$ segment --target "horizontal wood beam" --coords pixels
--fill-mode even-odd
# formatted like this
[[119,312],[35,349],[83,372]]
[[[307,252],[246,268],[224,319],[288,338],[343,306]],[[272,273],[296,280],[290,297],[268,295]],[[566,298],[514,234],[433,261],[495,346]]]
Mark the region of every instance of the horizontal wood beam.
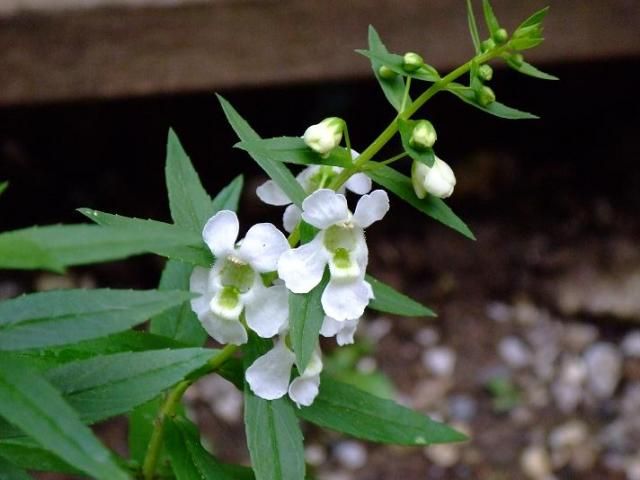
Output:
[[[290,82],[313,82],[364,77],[370,73],[367,61],[352,51],[365,46],[367,25],[374,24],[391,50],[400,52],[410,49],[422,53],[429,62],[444,70],[471,55],[463,1],[445,0],[213,0],[202,2],[190,0],[94,0],[95,8],[77,8],[77,0],[64,0],[62,9],[42,6],[57,4],[40,0],[0,0],[5,15],[0,17],[0,105],[199,91]],[[640,8],[635,0],[494,0],[494,8],[507,27],[512,28],[536,9],[551,2],[552,10],[546,23],[547,42],[527,56],[531,61],[547,63],[640,55]],[[19,10],[21,1],[31,9]],[[145,7],[125,6],[128,2]]]

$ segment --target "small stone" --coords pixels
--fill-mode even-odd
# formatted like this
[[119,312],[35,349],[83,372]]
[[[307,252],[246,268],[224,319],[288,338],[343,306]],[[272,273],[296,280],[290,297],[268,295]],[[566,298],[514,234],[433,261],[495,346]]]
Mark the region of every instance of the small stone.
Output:
[[604,399],[612,396],[619,382],[622,371],[622,360],[621,355],[614,345],[604,342],[600,342],[593,345],[585,352],[584,357],[588,373],[588,379],[587,383],[590,391],[597,398]]
[[580,353],[598,338],[598,329],[591,325],[582,323],[572,323],[567,325],[566,326],[564,332],[563,339],[568,348],[575,352]]
[[564,383],[578,386],[583,384],[588,375],[587,367],[584,361],[580,357],[568,356],[563,358],[562,364],[560,368],[559,379]]
[[626,461],[625,468],[624,468],[627,480],[640,480],[640,456],[636,456]]
[[377,361],[372,357],[362,357],[358,362],[356,367],[358,371],[365,374],[369,374],[375,371],[377,367]]
[[243,401],[242,393],[237,390],[231,383],[216,375],[212,375],[202,378],[198,383],[198,392],[202,400],[208,404],[212,412],[218,417],[229,423],[236,423],[240,421],[242,415]]
[[621,402],[622,415],[632,418],[637,418],[640,422],[640,415],[637,414],[640,412],[640,381],[626,386]]
[[361,324],[364,324],[365,328],[363,329],[366,336],[375,343],[379,342],[382,338],[388,334],[391,329],[391,323],[389,319],[384,317],[380,317],[373,320],[369,322],[361,322]]
[[640,358],[640,330],[636,330],[626,335],[623,340],[621,346],[623,352],[626,356],[636,358]]
[[316,444],[310,444],[305,447],[305,461],[309,464],[313,466],[320,466],[326,462],[327,454],[325,449],[322,445]]
[[338,462],[344,467],[351,470],[355,470],[362,467],[366,464],[368,455],[365,446],[358,442],[350,440],[346,440],[338,443],[335,448],[334,455]]
[[423,365],[433,374],[437,376],[448,377],[452,375],[455,369],[456,357],[456,353],[451,349],[447,347],[435,347],[423,353],[422,358]]
[[440,335],[436,329],[427,327],[421,329],[415,334],[415,338],[416,342],[425,347],[433,347],[438,343],[440,339]]
[[567,383],[560,381],[555,381],[551,387],[551,392],[556,405],[560,411],[566,414],[574,412],[583,399],[583,388],[579,385]]
[[74,279],[69,276],[58,275],[45,273],[38,276],[35,280],[35,290],[40,291],[45,291],[65,289],[69,289],[74,288],[75,284]]
[[4,300],[18,296],[22,291],[19,285],[12,281],[2,281],[0,284],[0,300]]
[[441,378],[429,379],[425,379],[418,382],[411,396],[410,404],[413,408],[422,410],[439,406],[444,399],[447,392],[451,387],[452,383],[449,379],[440,377]]
[[531,360],[531,354],[530,350],[524,342],[520,338],[513,336],[502,338],[498,346],[498,351],[501,357],[505,362],[509,366],[516,369],[522,368],[528,365]]
[[462,421],[468,421],[474,418],[477,412],[477,403],[471,396],[465,395],[454,395],[449,399],[448,406],[448,412],[450,419]]
[[522,325],[533,325],[548,316],[546,312],[542,311],[528,301],[519,301],[514,308],[514,315],[517,322]]
[[575,448],[580,446],[585,442],[588,437],[589,432],[585,423],[578,420],[572,420],[554,428],[549,435],[549,446],[553,449],[560,449]]
[[533,480],[545,480],[552,472],[551,463],[549,455],[546,449],[540,445],[529,445],[522,453],[520,457],[520,465],[523,472],[527,477]]
[[449,468],[455,465],[460,459],[460,452],[459,447],[447,444],[439,444],[424,448],[424,452],[426,457],[439,467]]
[[498,301],[489,303],[486,307],[485,312],[486,316],[497,323],[506,323],[512,318],[513,314],[513,309],[508,305],[502,302],[496,302]]

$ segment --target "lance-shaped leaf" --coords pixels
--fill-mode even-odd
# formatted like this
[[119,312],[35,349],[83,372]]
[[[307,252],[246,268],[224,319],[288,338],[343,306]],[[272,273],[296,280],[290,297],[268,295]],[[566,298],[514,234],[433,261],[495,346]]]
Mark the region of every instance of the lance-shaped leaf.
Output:
[[[305,466],[302,434],[291,403],[284,398],[271,401],[265,400],[253,394],[248,384],[245,381],[245,427],[249,451],[256,479],[261,480],[299,480],[304,478]],[[251,334],[248,344],[244,347],[245,357],[245,367],[250,366],[254,360],[269,349],[271,343],[259,339]]]
[[0,350],[22,350],[70,344],[90,339],[98,338],[126,330],[171,307],[189,300],[193,294],[180,291],[137,291],[99,289],[95,290],[66,290],[36,293],[23,296],[0,303]]
[[537,11],[525,20],[518,26],[514,32],[514,37],[522,36],[522,35],[531,30],[526,30],[532,27],[539,28],[539,27],[546,16],[549,10],[549,5]]
[[387,313],[411,317],[421,317],[426,316],[433,317],[437,316],[435,312],[427,307],[403,294],[399,292],[390,286],[368,275],[366,279],[371,284],[375,298],[369,302],[368,308]]
[[435,154],[433,148],[426,148],[422,150],[418,150],[411,145],[411,139],[414,128],[418,122],[417,120],[406,120],[399,118],[397,121],[403,147],[405,151],[412,159],[431,167],[432,167],[435,162]]
[[386,67],[397,74],[397,75],[409,77],[419,80],[430,82],[434,82],[438,81],[440,77],[434,67],[426,64],[414,71],[410,72],[404,69],[404,58],[400,55],[388,52],[365,50],[358,49],[356,52]]
[[329,280],[329,275],[327,269],[321,282],[307,294],[296,294],[289,291],[289,308],[290,336],[293,349],[296,355],[296,364],[300,372],[304,372],[318,343],[319,333],[325,316],[323,308],[321,304],[321,296]]
[[476,55],[481,54],[481,41],[479,36],[478,29],[472,4],[472,0],[466,0],[467,14],[468,26],[470,34]]
[[234,146],[250,152],[251,148],[261,148],[268,152],[270,158],[280,162],[304,165],[327,165],[332,166],[347,167],[352,165],[351,156],[345,148],[338,147],[334,149],[325,157],[320,155],[308,147],[302,138],[296,137],[274,137],[274,138],[255,140],[248,142],[240,142]]
[[[80,475],[83,473],[66,463],[50,452],[44,449],[32,439],[23,436],[19,438],[0,439],[0,457],[6,458],[13,464],[21,468],[28,470],[65,473],[71,475]],[[6,480],[14,480],[10,478]]]
[[476,93],[473,89],[457,83],[451,83],[446,90],[453,94],[465,102],[485,112],[501,118],[514,120],[527,119],[535,119],[539,118],[538,116],[509,107],[497,101],[492,102],[485,106],[480,103],[477,98]]
[[70,465],[100,480],[128,480],[128,475],[117,466],[110,453],[93,435],[89,428],[82,424],[77,414],[63,399],[60,393],[25,362],[5,353],[0,353],[0,414],[48,450],[55,454]]
[[497,18],[489,1],[490,0],[483,0],[483,12],[486,24],[488,29],[491,36],[494,36],[500,28],[500,26]]
[[547,80],[558,80],[558,77],[552,75],[547,73],[540,70],[534,66],[524,61],[519,62],[515,61],[511,57],[507,57],[506,61],[509,66],[513,69],[525,75],[540,79]]
[[84,422],[93,423],[126,412],[152,399],[157,395],[178,382],[195,370],[202,367],[219,352],[215,350],[196,348],[138,352],[126,352],[109,355],[104,355],[65,364],[46,372],[46,377],[64,396],[67,401],[78,413]]
[[474,236],[467,226],[442,200],[431,195],[427,195],[424,199],[418,199],[413,189],[410,178],[387,166],[376,166],[376,168],[365,172],[372,180],[386,188],[404,200],[415,208],[447,226],[457,231],[468,238],[475,240]]
[[209,267],[214,262],[210,251],[205,246],[201,237],[201,233],[185,229],[178,226],[154,220],[133,218],[110,214],[90,209],[83,208],[78,211],[102,226],[126,232],[133,232],[139,236],[144,235],[148,239],[142,242],[146,247],[146,251],[189,263]]
[[252,478],[253,476],[250,469],[241,469],[249,472],[238,475],[236,471],[232,473],[227,470],[225,465],[204,449],[201,444],[197,427],[183,418],[176,418],[166,423],[166,445],[172,468],[177,480],[191,480],[195,479],[206,480],[237,480],[243,478]]
[[320,426],[369,441],[399,445],[422,446],[432,444],[457,442],[466,440],[466,436],[441,423],[433,421],[423,414],[409,409],[389,400],[379,398],[346,384],[334,380],[324,374],[321,379],[320,392],[311,406],[299,409],[295,412],[303,419]]
[[269,152],[254,142],[261,139],[259,136],[240,115],[230,103],[220,95],[217,96],[229,123],[237,135],[240,141],[244,143],[250,155],[256,162],[283,191],[294,204],[301,206],[302,202],[306,196],[304,191],[291,172],[281,163],[271,158]]
[[25,471],[4,459],[0,457],[0,480],[32,480],[34,478],[29,475]]
[[[380,68],[384,65],[383,61],[378,60],[378,55],[384,55],[389,53],[374,27],[370,25],[368,32],[368,40],[371,65],[375,76],[390,104],[399,112],[402,107],[402,103],[405,90],[405,81],[403,75],[398,75],[392,78],[385,78],[380,75]],[[411,100],[407,98],[407,103]]]

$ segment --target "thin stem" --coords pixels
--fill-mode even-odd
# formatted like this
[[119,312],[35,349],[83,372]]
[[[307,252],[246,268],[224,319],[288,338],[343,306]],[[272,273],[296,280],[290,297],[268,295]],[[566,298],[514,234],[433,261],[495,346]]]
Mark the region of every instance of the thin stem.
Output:
[[373,164],[369,166],[378,165],[385,165],[393,163],[406,157],[408,154],[407,152],[403,152],[399,154],[389,158],[383,161],[372,163],[374,162],[369,162],[369,163]]
[[406,103],[409,97],[410,88],[411,84],[412,77],[408,77],[407,80],[401,104],[400,112],[403,112],[405,109]]
[[155,472],[163,440],[165,424],[167,418],[172,418],[176,415],[176,410],[185,392],[191,384],[195,382],[199,377],[217,370],[235,353],[238,348],[236,345],[227,345],[216,355],[207,362],[207,369],[204,369],[198,377],[186,379],[180,382],[169,391],[161,407],[155,420],[147,451],[144,460],[142,468],[143,478],[146,480],[153,480],[155,476]]
[[350,138],[347,125],[345,121],[344,126],[344,128],[343,133],[346,146],[349,156],[351,156],[351,145]]

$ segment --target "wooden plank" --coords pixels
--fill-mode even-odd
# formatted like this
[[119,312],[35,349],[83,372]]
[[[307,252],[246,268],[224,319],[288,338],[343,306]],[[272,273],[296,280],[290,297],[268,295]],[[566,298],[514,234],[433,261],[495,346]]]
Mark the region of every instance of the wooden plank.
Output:
[[[0,17],[0,105],[208,90],[289,82],[309,82],[362,77],[369,74],[368,62],[354,53],[352,49],[365,47],[367,24],[374,24],[392,50],[414,49],[424,54],[428,61],[441,68],[448,68],[471,54],[463,2],[444,0],[351,0],[216,0],[204,3],[177,3],[173,6],[136,8],[118,7],[64,10],[38,10]],[[533,61],[548,62],[640,55],[640,9],[636,0],[555,0],[494,0],[495,9],[508,27],[512,28],[530,13],[548,3],[553,5],[547,24],[547,42],[528,57]]]

